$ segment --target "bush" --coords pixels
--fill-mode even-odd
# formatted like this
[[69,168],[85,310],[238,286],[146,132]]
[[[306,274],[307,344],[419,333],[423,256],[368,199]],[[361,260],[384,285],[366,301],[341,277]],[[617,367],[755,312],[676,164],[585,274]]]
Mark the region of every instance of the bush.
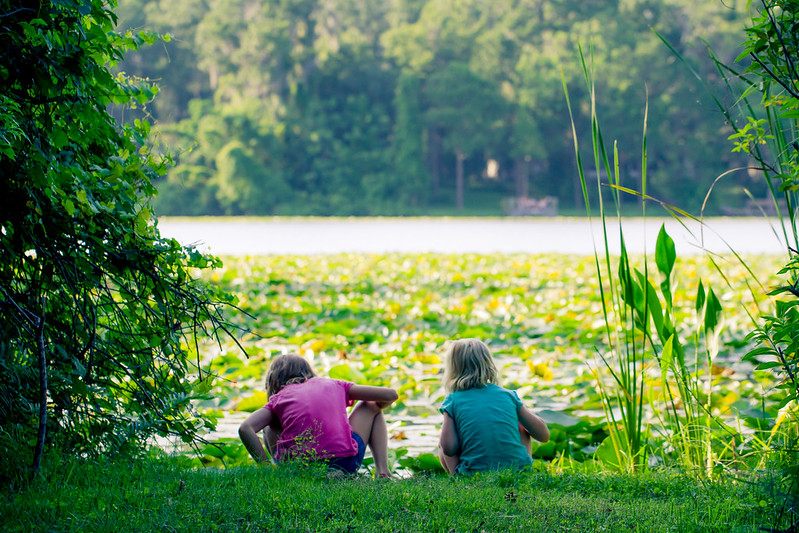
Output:
[[114,2],[91,0],[81,2],[42,1],[35,10],[4,1],[0,10],[0,167],[4,170],[0,186],[0,422],[0,449],[6,458],[0,476],[16,479],[28,464],[36,473],[46,444],[83,456],[138,445],[154,434],[177,434],[191,442],[199,428],[212,423],[191,411],[191,401],[202,393],[204,376],[194,361],[196,338],[206,328],[224,328],[220,312],[226,297],[194,281],[192,270],[213,267],[218,261],[159,236],[149,204],[155,190],[151,181],[164,172],[169,160],[153,156],[147,145],[148,123],[118,126],[106,109],[113,104],[137,105],[153,98],[156,88],[111,75],[109,68],[129,49],[154,41],[154,34],[115,34]]

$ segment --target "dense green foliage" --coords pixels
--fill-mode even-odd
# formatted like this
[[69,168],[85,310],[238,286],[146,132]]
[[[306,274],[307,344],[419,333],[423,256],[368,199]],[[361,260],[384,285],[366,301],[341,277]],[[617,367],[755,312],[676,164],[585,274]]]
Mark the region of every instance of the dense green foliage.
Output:
[[[169,32],[173,40],[126,59],[123,71],[158,81],[162,93],[144,110],[157,120],[161,141],[173,148],[183,147],[176,165],[159,185],[159,214],[303,214],[330,215],[455,213],[462,204],[476,213],[500,214],[500,198],[514,196],[557,196],[561,207],[581,212],[582,198],[571,146],[571,130],[561,88],[561,70],[574,88],[582,75],[576,45],[593,43],[598,71],[602,71],[600,93],[603,123],[609,138],[636,139],[643,107],[648,99],[650,120],[650,194],[696,213],[713,179],[731,168],[744,166],[742,154],[731,153],[725,137],[730,133],[709,94],[684,65],[674,59],[650,27],[666,39],[717,92],[724,90],[706,47],[709,43],[720,59],[730,64],[738,54],[747,13],[744,1],[699,3],[687,0],[631,0],[589,3],[566,0],[404,0],[389,2],[294,0],[250,1],[123,0],[118,11],[124,27]],[[767,189],[740,170],[716,185],[708,210],[744,202],[743,185],[762,197]],[[642,173],[639,160],[622,155],[623,183],[633,187]],[[587,106],[577,106],[577,122],[586,124],[591,113]],[[141,115],[127,110],[124,118]]]
[[155,460],[97,464],[68,460],[54,466],[25,492],[2,496],[0,506],[4,531],[272,531],[624,531],[756,532],[762,527],[783,528],[767,498],[754,485],[743,483],[702,483],[664,474],[635,477],[560,475],[535,472],[518,475],[507,472],[453,479],[421,477],[383,482],[366,479],[327,479],[321,471],[248,467],[221,471],[217,469],[188,470],[171,461]]
[[[772,367],[780,379],[780,388],[784,395],[778,421],[784,428],[785,437],[774,444],[776,460],[783,473],[788,505],[794,516],[792,523],[794,530],[799,522],[796,511],[799,507],[799,312],[799,221],[796,215],[799,198],[799,3],[791,0],[778,0],[774,2],[763,2],[759,13],[748,27],[744,53],[752,62],[750,67],[734,77],[735,81],[744,82],[741,101],[748,123],[732,136],[740,150],[749,154],[768,183],[774,206],[781,211],[782,230],[792,256],[781,272],[787,279],[786,283],[770,293],[779,297],[775,309],[762,318],[762,324],[749,336],[758,346],[744,358],[762,362],[761,367]],[[761,100],[752,105],[747,98],[751,93]],[[762,103],[764,111],[757,114],[757,105]]]
[[746,94],[754,89],[761,98],[765,111],[763,115],[752,113],[752,107],[748,108],[749,122],[732,136],[738,149],[749,154],[768,181],[775,206],[784,210],[782,218],[784,232],[792,257],[783,270],[788,276],[788,284],[774,290],[772,294],[783,296],[773,315],[766,317],[764,326],[752,335],[761,346],[750,357],[766,354],[774,357],[774,366],[780,367],[786,396],[782,406],[799,401],[799,318],[797,311],[799,292],[799,231],[795,211],[799,203],[799,109],[799,82],[796,62],[799,58],[799,6],[794,2],[776,2],[765,7],[747,31],[749,37],[744,51],[754,59],[752,66],[737,77],[746,83]]
[[194,382],[198,373],[190,358],[198,331],[206,324],[220,325],[216,292],[196,283],[188,271],[218,264],[213,260],[161,237],[153,223],[149,200],[155,192],[152,181],[165,170],[165,161],[152,155],[146,138],[149,127],[144,121],[120,128],[105,109],[113,103],[146,102],[155,90],[112,75],[108,68],[119,60],[123,51],[150,39],[149,35],[121,37],[114,32],[116,18],[105,0],[39,2],[35,10],[23,3],[6,0],[0,3],[0,257],[0,452],[3,456],[0,479],[16,478],[32,465],[35,473],[45,447],[53,446],[83,455],[133,446],[156,432],[180,435],[189,440],[206,421],[190,412],[190,400],[202,394]]

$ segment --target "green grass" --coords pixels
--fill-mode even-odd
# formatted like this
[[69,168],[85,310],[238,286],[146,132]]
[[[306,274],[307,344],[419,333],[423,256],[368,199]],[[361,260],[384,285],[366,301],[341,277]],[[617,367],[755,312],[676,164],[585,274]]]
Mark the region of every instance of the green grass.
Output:
[[751,485],[732,482],[700,483],[664,473],[629,477],[573,474],[556,476],[543,472],[516,474],[505,472],[454,478],[421,476],[380,482],[365,478],[329,479],[320,470],[262,467],[189,469],[172,459],[147,459],[88,462],[65,458],[59,465],[49,464],[45,474],[25,489],[10,493],[6,487],[0,508],[3,531],[448,531],[757,531],[760,526],[769,526],[776,513]]

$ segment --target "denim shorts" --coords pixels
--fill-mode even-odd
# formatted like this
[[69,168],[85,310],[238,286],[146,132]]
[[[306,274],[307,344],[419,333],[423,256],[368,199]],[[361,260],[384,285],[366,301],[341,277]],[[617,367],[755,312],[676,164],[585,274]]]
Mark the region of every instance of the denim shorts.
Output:
[[362,464],[365,452],[366,446],[363,440],[357,433],[353,432],[351,437],[356,441],[358,448],[356,455],[345,457],[339,457],[327,460],[327,463],[330,468],[340,470],[349,473],[356,473]]

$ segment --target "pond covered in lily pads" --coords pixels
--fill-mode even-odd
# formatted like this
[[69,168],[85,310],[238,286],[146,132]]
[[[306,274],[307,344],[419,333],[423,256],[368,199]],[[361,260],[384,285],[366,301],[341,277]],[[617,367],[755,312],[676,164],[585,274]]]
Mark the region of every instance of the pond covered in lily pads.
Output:
[[[434,452],[441,418],[437,410],[445,394],[441,384],[442,360],[447,339],[475,336],[486,341],[494,352],[504,385],[517,390],[520,398],[550,423],[554,438],[535,452],[538,457],[551,458],[564,453],[579,459],[589,456],[604,436],[605,422],[597,386],[597,373],[604,370],[598,354],[604,349],[604,321],[594,257],[564,254],[446,254],[418,253],[362,254],[280,255],[223,258],[225,265],[207,278],[236,295],[240,309],[232,318],[243,329],[239,339],[247,356],[233,343],[203,346],[201,355],[220,376],[210,399],[197,407],[220,416],[217,432],[208,437],[236,439],[236,426],[251,411],[266,403],[263,381],[271,355],[293,351],[308,357],[318,374],[397,389],[401,398],[387,413],[393,459]],[[678,288],[675,297],[676,317],[688,326],[695,323],[694,299],[700,278],[714,289],[723,306],[725,323],[721,349],[713,365],[712,403],[714,411],[732,423],[755,412],[774,381],[771,375],[740,361],[748,348],[743,339],[753,326],[747,313],[757,316],[767,288],[778,282],[772,276],[784,262],[781,256],[743,256],[745,265],[732,256],[716,257],[717,269],[703,256],[678,257],[675,272]],[[647,419],[654,439],[665,430],[655,410]],[[654,377],[660,373],[654,365],[651,395],[662,394]],[[763,287],[753,283],[747,269],[756,273]]]

